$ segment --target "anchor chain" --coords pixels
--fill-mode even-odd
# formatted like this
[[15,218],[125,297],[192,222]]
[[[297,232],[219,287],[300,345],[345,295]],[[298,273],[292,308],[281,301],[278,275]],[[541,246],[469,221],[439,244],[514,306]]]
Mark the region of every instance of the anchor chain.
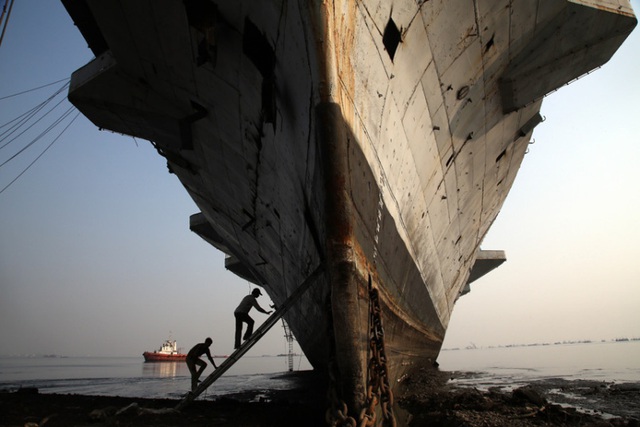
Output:
[[337,372],[335,362],[331,361],[329,371],[330,381],[328,395],[330,406],[326,412],[326,423],[333,427],[372,427],[376,425],[377,418],[376,407],[380,404],[383,420],[381,425],[388,427],[396,427],[397,423],[393,411],[394,398],[392,390],[389,384],[387,361],[384,343],[384,330],[382,324],[378,290],[372,287],[370,281],[369,326],[369,341],[370,357],[367,368],[366,401],[365,405],[361,411],[357,423],[354,417],[348,415],[348,408],[346,403],[338,397],[335,377]]
[[[337,353],[333,339],[330,339],[330,353],[331,357],[329,361],[328,368],[329,381],[327,393],[327,398],[329,405],[325,414],[325,420],[328,426],[335,427],[357,427],[356,419],[348,415],[348,405],[340,397],[337,378],[339,378],[339,369],[336,361]],[[328,316],[327,329],[327,335],[333,338],[334,334],[333,316],[329,305],[327,305]]]
[[356,419],[348,415],[348,406],[343,400],[338,397],[336,375],[336,368],[335,361],[330,361],[329,378],[330,382],[328,392],[328,398],[330,406],[326,412],[325,417],[327,424],[332,427],[357,427]]
[[381,312],[378,290],[372,286],[370,281],[370,289],[369,294],[370,300],[369,309],[370,334],[369,338],[370,358],[368,366],[367,397],[365,407],[361,410],[359,427],[370,427],[375,425],[376,421],[375,407],[380,404],[383,418],[382,425],[396,427],[396,421],[393,411],[394,398],[392,390],[389,384],[387,360],[384,343],[384,330],[382,325]]

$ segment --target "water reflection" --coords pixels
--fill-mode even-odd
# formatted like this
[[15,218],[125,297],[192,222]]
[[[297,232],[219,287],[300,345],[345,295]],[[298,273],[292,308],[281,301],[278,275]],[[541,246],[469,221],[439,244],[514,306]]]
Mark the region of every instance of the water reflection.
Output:
[[143,376],[147,377],[159,377],[163,378],[181,376],[188,375],[188,369],[185,362],[145,362],[143,365]]

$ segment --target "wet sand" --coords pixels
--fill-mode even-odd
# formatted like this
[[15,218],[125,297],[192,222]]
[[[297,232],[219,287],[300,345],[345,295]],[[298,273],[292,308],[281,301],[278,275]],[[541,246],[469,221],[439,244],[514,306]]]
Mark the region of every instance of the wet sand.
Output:
[[[399,426],[498,426],[640,426],[640,383],[618,385],[591,381],[568,381],[560,379],[537,381],[512,391],[489,390],[484,391],[452,385],[448,379],[462,374],[420,369],[405,378],[396,391],[396,414]],[[291,425],[326,426],[325,415],[328,404],[323,387],[317,387],[318,379],[313,372],[301,373],[300,386],[295,390],[247,393],[225,396],[214,401],[197,400],[179,412],[173,410],[179,401],[168,399],[150,399],[53,394],[42,394],[36,389],[24,389],[14,392],[0,392],[0,426],[124,426],[287,426]]]

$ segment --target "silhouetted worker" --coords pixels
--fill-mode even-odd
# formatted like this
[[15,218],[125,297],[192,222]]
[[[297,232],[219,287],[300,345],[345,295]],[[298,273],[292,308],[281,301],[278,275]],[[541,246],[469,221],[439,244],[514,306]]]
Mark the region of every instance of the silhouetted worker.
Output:
[[257,302],[257,297],[261,295],[261,291],[257,288],[255,288],[250,295],[245,296],[237,308],[235,309],[234,314],[236,320],[235,339],[235,344],[234,348],[236,349],[240,347],[240,339],[242,332],[243,322],[247,324],[247,329],[244,335],[243,339],[246,340],[250,337],[253,331],[254,321],[248,314],[252,307],[254,307],[259,311],[265,314],[269,314],[273,311],[265,311]]
[[[205,342],[196,344],[188,353],[186,359],[186,363],[191,374],[191,385],[192,391],[196,390],[198,379],[208,364],[199,358],[205,353],[215,369],[218,369],[210,353],[209,348],[213,342],[211,338],[207,337]],[[196,370],[196,365],[200,368]]]

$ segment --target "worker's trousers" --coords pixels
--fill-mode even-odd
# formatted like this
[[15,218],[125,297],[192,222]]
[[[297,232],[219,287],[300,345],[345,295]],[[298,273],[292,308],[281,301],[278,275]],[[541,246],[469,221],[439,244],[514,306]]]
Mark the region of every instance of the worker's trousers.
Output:
[[247,313],[234,313],[236,321],[235,334],[235,344],[234,348],[239,348],[241,343],[241,337],[242,333],[243,323],[247,323],[247,329],[244,335],[243,339],[246,340],[250,337],[253,331],[254,321]]

